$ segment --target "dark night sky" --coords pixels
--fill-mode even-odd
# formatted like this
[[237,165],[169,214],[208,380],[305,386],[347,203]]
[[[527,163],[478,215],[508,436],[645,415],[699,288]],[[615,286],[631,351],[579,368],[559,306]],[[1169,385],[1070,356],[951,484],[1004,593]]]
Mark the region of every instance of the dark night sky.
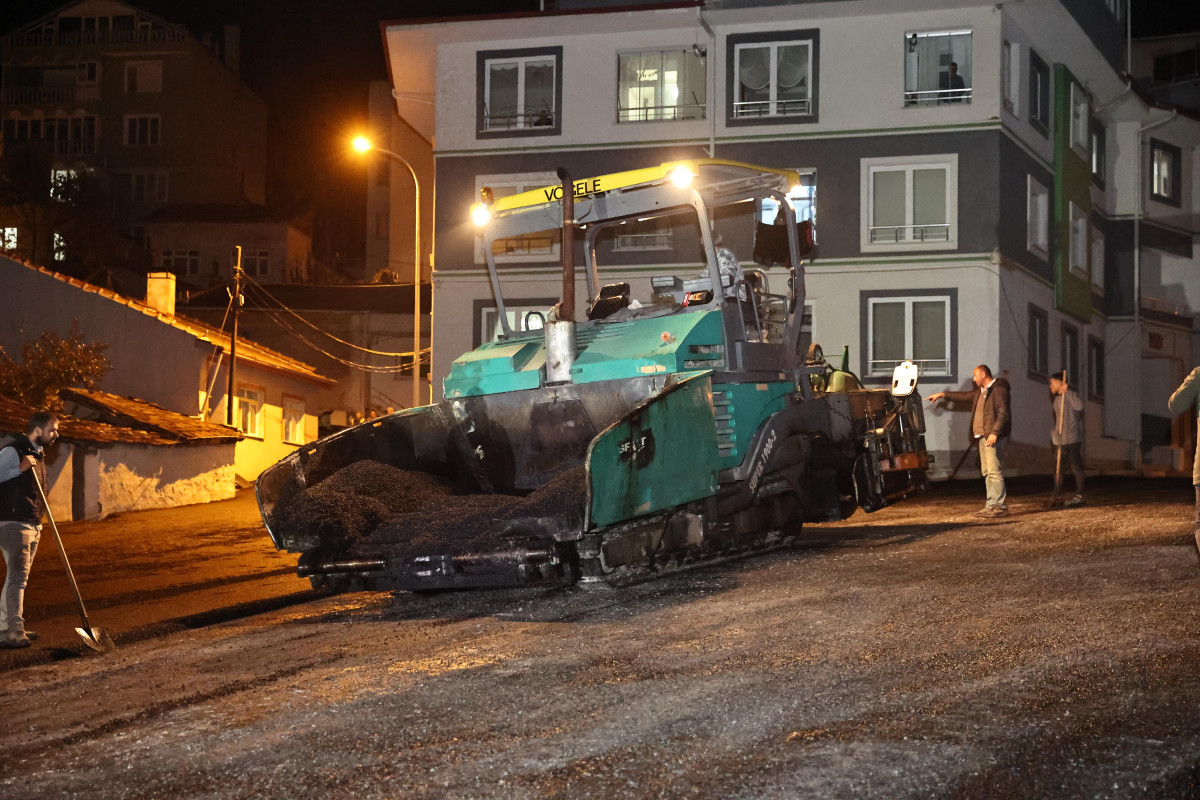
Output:
[[[193,31],[220,31],[223,23],[241,25],[242,76],[270,107],[270,160],[269,203],[288,213],[312,206],[317,212],[318,226],[313,242],[318,256],[331,260],[335,251],[351,265],[362,255],[365,218],[363,165],[346,157],[345,138],[366,119],[366,81],[387,78],[379,27],[380,20],[537,10],[537,0],[238,0],[135,0],[132,4],[169,21],[186,23]],[[1200,30],[1200,3],[1193,0],[1133,0],[1134,35],[1155,35]],[[0,0],[0,34],[66,5],[66,0]]]

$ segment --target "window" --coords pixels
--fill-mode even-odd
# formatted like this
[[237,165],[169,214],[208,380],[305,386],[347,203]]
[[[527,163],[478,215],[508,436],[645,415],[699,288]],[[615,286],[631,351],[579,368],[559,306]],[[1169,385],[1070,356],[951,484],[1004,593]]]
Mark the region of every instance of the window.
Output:
[[1090,102],[1087,93],[1077,84],[1072,82],[1070,86],[1071,117],[1070,122],[1070,129],[1071,145],[1081,157],[1087,159],[1089,155],[1089,147],[1092,134],[1090,119]]
[[706,56],[700,49],[686,49],[618,54],[618,122],[633,122],[663,120],[704,119],[706,109]]
[[1092,128],[1091,165],[1093,181],[1101,187],[1105,186],[1106,176],[1106,127],[1097,122],[1093,122]]
[[[514,332],[521,332],[540,329],[544,327],[545,315],[549,309],[549,305],[505,305],[506,315],[509,325]],[[481,309],[481,323],[482,339],[481,344],[493,341],[500,337],[503,333],[503,329],[500,323],[498,309],[493,306],[486,306]]]
[[1105,238],[1103,233],[1093,225],[1091,229],[1091,281],[1093,292],[1103,297],[1105,290]]
[[1176,207],[1180,206],[1181,152],[1179,148],[1155,139],[1151,139],[1151,198]]
[[[247,275],[256,277],[267,276],[269,271],[270,250],[253,250],[243,248],[241,252],[241,268]],[[236,247],[231,251],[231,268],[238,265],[238,251]]]
[[941,156],[862,160],[862,197],[865,204],[861,218],[866,220],[861,243],[864,251],[893,250],[899,248],[954,249],[957,238],[957,154]]
[[1044,259],[1049,259],[1049,191],[1032,176],[1028,176],[1027,221],[1027,249]]
[[[787,195],[791,201],[794,209],[797,222],[806,221],[812,222],[815,232],[816,220],[816,171],[809,169],[797,169],[801,177],[800,186],[794,188]],[[760,221],[765,224],[773,224],[779,211],[780,202],[770,197],[764,197],[760,203],[759,216]]]
[[[494,240],[493,245],[493,254],[497,263],[508,263],[522,261],[558,261],[562,231],[555,222],[548,222],[549,229],[519,236]],[[488,186],[496,199],[561,183],[554,172],[481,176],[477,176],[475,197],[478,197],[481,189]],[[482,237],[476,236],[476,263],[486,263]]]
[[766,37],[761,34],[727,37],[731,47],[730,62],[734,91],[731,100],[730,119],[735,120],[756,120],[785,117],[812,117],[815,113],[815,31],[774,32]]
[[17,249],[18,243],[18,229],[15,227],[5,227],[0,229],[0,250],[12,251]]
[[282,420],[283,425],[282,436],[282,442],[289,444],[303,444],[305,440],[304,435],[304,419],[306,406],[304,398],[283,395]]
[[53,260],[58,261],[64,261],[66,257],[67,244],[62,234],[55,232],[52,237]]
[[162,61],[135,61],[125,63],[125,92],[130,93],[160,93],[162,89]]
[[1031,377],[1047,380],[1049,374],[1048,357],[1048,315],[1046,311],[1031,304],[1029,308],[1028,333],[1027,345],[1028,349],[1028,370]]
[[1010,113],[1019,116],[1020,108],[1018,87],[1020,86],[1020,45],[1004,40],[1002,58],[1002,96],[1004,109]]
[[160,266],[164,269],[178,275],[188,275],[192,276],[200,274],[200,250],[193,250],[167,249],[160,252]]
[[1067,374],[1067,381],[1070,386],[1076,386],[1079,382],[1079,333],[1077,328],[1064,324],[1062,328],[1062,368]]
[[160,144],[160,115],[129,115],[125,117],[126,129],[126,137],[125,144],[132,146],[148,146]]
[[536,50],[486,51],[477,53],[479,103],[477,129],[482,136],[541,135],[561,133],[561,85],[562,47]]
[[1050,118],[1050,73],[1048,65],[1034,52],[1030,49],[1029,74],[1029,95],[1030,121],[1033,126],[1045,135],[1049,132]]
[[972,34],[968,29],[955,31],[919,32],[905,33],[903,46],[905,54],[905,106],[925,106],[950,103],[970,103],[972,95]]
[[1084,279],[1088,279],[1088,261],[1089,251],[1088,244],[1089,222],[1087,213],[1073,202],[1069,202],[1069,211],[1070,238],[1069,247],[1069,267],[1071,272]]
[[99,63],[94,61],[77,62],[76,73],[76,83],[80,86],[94,86],[98,84],[99,80]]
[[1105,376],[1104,371],[1104,343],[1098,339],[1089,337],[1088,342],[1087,367],[1088,381],[1088,396],[1092,399],[1102,399],[1104,395]]
[[152,172],[148,173],[131,173],[131,199],[135,202],[164,202],[168,200],[168,174],[164,172]]
[[265,391],[260,387],[241,386],[236,390],[235,409],[234,416],[239,430],[248,437],[263,438],[263,416]]
[[61,202],[67,200],[72,188],[78,178],[78,174],[75,170],[61,169],[52,169],[50,179],[50,197]]
[[952,372],[951,343],[953,320],[953,299],[950,294],[932,293],[915,293],[907,296],[893,296],[879,295],[865,297],[866,339],[868,344],[866,376],[890,378],[895,367],[906,360],[912,360],[918,367],[922,376],[950,376]]
[[1200,74],[1200,49],[1194,48],[1155,57],[1153,63],[1153,83],[1170,83],[1194,78]]
[[672,249],[672,231],[669,222],[665,217],[645,220],[631,220],[621,225],[613,238],[613,250],[617,252],[650,251],[663,251]]

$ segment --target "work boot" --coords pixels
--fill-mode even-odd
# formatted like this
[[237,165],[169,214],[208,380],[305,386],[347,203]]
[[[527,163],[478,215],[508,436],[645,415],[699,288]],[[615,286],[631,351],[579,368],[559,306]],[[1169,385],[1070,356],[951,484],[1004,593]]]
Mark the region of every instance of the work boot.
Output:
[[0,639],[0,647],[10,649],[17,649],[30,647],[32,643],[30,639],[25,632],[19,631],[6,631]]
[[991,506],[986,506],[986,507],[972,514],[977,517],[990,517],[994,515],[994,508]]
[[1077,508],[1084,505],[1085,501],[1082,495],[1077,494],[1068,500],[1064,504],[1066,508]]
[[1008,516],[1009,512],[1006,506],[994,506],[990,515],[994,517],[1001,517]]
[[37,641],[40,637],[40,633],[28,630],[25,630],[25,636],[31,641]]

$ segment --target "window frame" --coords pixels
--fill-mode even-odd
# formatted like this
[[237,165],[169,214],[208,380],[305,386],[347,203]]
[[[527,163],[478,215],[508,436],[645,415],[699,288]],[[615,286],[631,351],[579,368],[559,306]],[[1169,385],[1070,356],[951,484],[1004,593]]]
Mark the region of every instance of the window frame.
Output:
[[[1158,202],[1177,207],[1181,207],[1182,153],[1182,149],[1159,139],[1151,138],[1149,151],[1150,155],[1150,168],[1148,172],[1150,180],[1150,198]],[[1158,168],[1157,157],[1159,152],[1170,159],[1167,192],[1162,194],[1158,190],[1160,172]]]
[[1027,250],[1042,259],[1048,261],[1050,256],[1050,228],[1049,224],[1050,202],[1050,193],[1048,188],[1035,178],[1032,174],[1027,174]]
[[[162,114],[124,114],[123,130],[124,134],[124,145],[130,147],[157,147],[162,145]],[[140,141],[142,131],[138,131],[137,141],[131,141],[136,137],[131,136],[131,124],[141,120],[147,120],[146,137],[152,141]]]
[[[170,271],[177,275],[196,276],[200,274],[200,251],[196,249],[169,248],[159,251],[159,266],[166,271]],[[181,273],[178,268],[182,259],[183,272]]]
[[1031,48],[1029,48],[1029,81],[1028,85],[1029,99],[1029,123],[1044,136],[1048,136],[1051,123],[1051,78],[1049,65]]
[[1020,53],[1021,47],[1020,43],[1009,40],[1004,40],[1002,46],[1002,107],[1009,113],[1019,118],[1021,109],[1020,95],[1020,68],[1021,64]]
[[1087,389],[1088,399],[1095,402],[1104,402],[1105,361],[1104,341],[1096,337],[1087,336]]
[[1088,265],[1090,255],[1089,240],[1090,223],[1089,216],[1082,208],[1072,201],[1068,202],[1069,241],[1068,254],[1069,270],[1078,277],[1090,281]]
[[[810,124],[819,122],[820,36],[820,28],[808,28],[726,35],[725,47],[726,71],[725,126],[749,126]],[[739,69],[737,54],[740,48],[748,46],[768,46],[793,45],[808,43],[808,100],[809,108],[808,113],[781,114],[754,116],[737,114]],[[774,99],[768,102],[772,105],[781,101]],[[772,89],[777,92],[777,85],[772,81]]]
[[1093,223],[1090,227],[1090,281],[1093,293],[1101,297],[1105,296],[1105,264],[1106,260],[1105,251],[1106,241],[1104,233]]
[[[491,296],[486,300],[478,299],[473,302],[472,331],[474,347],[478,347],[490,341],[494,341],[494,337],[486,339],[484,337],[488,330],[497,327],[499,317],[498,308]],[[514,331],[522,331],[526,315],[529,311],[536,311],[545,314],[561,298],[553,297],[518,297],[505,300],[505,312],[515,315],[515,324],[510,323]]]
[[[140,59],[127,61],[124,65],[123,85],[125,94],[162,94],[163,62],[159,60],[146,60]],[[148,88],[141,88],[144,82],[147,84]]]
[[[562,135],[563,50],[562,46],[550,47],[476,51],[476,139],[509,138]],[[551,126],[500,128],[488,127],[488,112],[489,63],[516,60],[523,64],[528,61],[548,58],[553,58],[555,66],[554,85],[554,106]],[[522,110],[524,105],[524,90],[520,98]]]
[[[958,153],[915,156],[864,158],[860,160],[860,249],[864,252],[899,252],[917,250],[955,250],[959,247],[958,212]],[[906,175],[905,188],[905,228],[926,227],[913,224],[913,197],[912,174],[915,170],[942,168],[946,171],[945,190],[946,223],[942,223],[948,228],[946,241],[907,240],[894,242],[872,242],[872,230],[883,226],[874,226],[875,175],[882,172],[904,171]]]
[[[235,407],[234,412],[235,426],[245,437],[261,440],[265,439],[264,421],[266,404],[265,397],[265,387],[252,384],[238,384],[234,394]],[[243,417],[243,410],[249,401],[253,401],[250,405],[252,409],[253,431],[242,425],[252,417]],[[248,395],[255,395],[256,399]]]
[[[905,108],[915,107],[924,108],[948,105],[970,105],[973,101],[974,73],[974,29],[936,29],[927,31],[911,30],[904,32],[905,52],[903,75],[904,85],[903,104]],[[916,40],[943,37],[947,38],[966,36],[970,40],[969,50],[971,85],[967,85],[964,77],[964,88],[960,90],[951,89],[949,85],[949,72],[942,73],[938,63],[938,87],[931,89],[919,89],[919,76],[916,82],[918,88],[910,89],[910,60],[909,55],[914,53]],[[960,55],[957,60],[952,57],[950,61],[961,66],[963,62]],[[941,85],[943,73],[946,78],[946,86]],[[953,55],[953,47],[948,52]],[[923,93],[929,97],[922,98]]]
[[1076,387],[1081,383],[1080,364],[1080,341],[1079,328],[1063,320],[1060,327],[1060,357],[1063,371],[1067,373],[1067,381],[1069,386]]
[[1090,161],[1092,132],[1091,127],[1091,121],[1090,98],[1087,92],[1077,83],[1071,80],[1069,92],[1070,107],[1069,138],[1071,148],[1082,158],[1086,161]]
[[[260,277],[269,276],[272,250],[266,249],[252,249],[243,247],[241,253],[241,268],[244,273],[253,277]],[[238,266],[238,252],[236,247],[231,250],[230,262],[231,272],[233,267]],[[255,266],[254,270],[246,268],[251,261]]]
[[[130,202],[145,203],[160,203],[169,201],[169,173],[165,171],[136,171],[130,173]],[[151,177],[153,180],[153,197],[149,190]],[[139,178],[142,182],[141,191],[137,190]]]
[[0,251],[7,252],[15,251],[18,249],[19,237],[19,228],[15,226],[2,226],[0,229]]
[[[616,120],[618,125],[652,122],[675,122],[701,120],[707,119],[708,110],[707,51],[695,49],[690,45],[668,48],[658,48],[617,51],[617,97]],[[673,53],[682,53],[685,58],[694,58],[699,64],[704,94],[699,104],[678,102],[672,106],[662,104],[652,107],[659,115],[637,118],[628,115],[641,109],[635,108],[622,108],[623,97],[630,87],[623,84],[622,59],[638,56],[657,55],[659,59],[658,74],[655,90],[656,98],[664,95],[663,78],[665,72],[662,65],[663,57]],[[688,116],[677,113],[683,109],[698,109],[698,115]],[[667,116],[663,113],[673,109],[677,112],[672,116]]]
[[1091,167],[1093,183],[1103,189],[1106,185],[1107,155],[1107,127],[1093,117],[1091,139]]
[[[284,393],[281,400],[281,440],[284,444],[301,445],[305,444],[305,425],[304,420],[307,413],[307,403],[305,397]],[[296,431],[299,433],[294,438],[290,438],[290,434]],[[298,419],[294,418],[296,410],[300,411]],[[289,427],[294,428],[294,431],[289,431]]]
[[[495,191],[496,187],[515,188],[515,193],[556,185],[562,183],[554,172],[532,172],[528,173],[517,173],[477,175],[474,197],[479,197],[482,188],[489,187]],[[496,264],[521,263],[558,262],[561,258],[561,240],[552,242],[547,252],[500,254],[494,256]],[[486,255],[483,249],[483,237],[477,233],[474,236],[474,264],[487,264]],[[494,194],[495,197],[507,196]]]
[[1027,376],[1032,379],[1044,383],[1048,383],[1049,375],[1049,350],[1048,346],[1049,320],[1049,312],[1030,302],[1028,306],[1027,335]]
[[912,358],[912,306],[914,302],[945,301],[945,325],[946,369],[945,373],[920,371],[920,377],[936,377],[940,380],[952,383],[957,380],[956,371],[958,356],[958,288],[930,289],[860,290],[860,350],[861,362],[864,366],[862,379],[864,383],[885,383],[891,380],[896,361],[888,360],[893,365],[883,369],[872,369],[872,363],[883,359],[873,359],[873,330],[874,316],[872,312],[875,305],[883,303],[905,303],[905,359]]

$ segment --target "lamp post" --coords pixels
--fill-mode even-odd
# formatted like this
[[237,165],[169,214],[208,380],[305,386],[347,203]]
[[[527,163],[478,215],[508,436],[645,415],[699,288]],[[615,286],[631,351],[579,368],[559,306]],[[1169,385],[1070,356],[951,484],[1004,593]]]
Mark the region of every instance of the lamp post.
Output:
[[407,159],[391,150],[375,147],[370,139],[360,135],[353,140],[354,149],[362,153],[373,151],[402,164],[408,169],[414,183],[414,305],[413,384],[412,407],[423,405],[420,387],[421,318],[421,280],[422,276],[420,234],[420,186],[416,171]]

